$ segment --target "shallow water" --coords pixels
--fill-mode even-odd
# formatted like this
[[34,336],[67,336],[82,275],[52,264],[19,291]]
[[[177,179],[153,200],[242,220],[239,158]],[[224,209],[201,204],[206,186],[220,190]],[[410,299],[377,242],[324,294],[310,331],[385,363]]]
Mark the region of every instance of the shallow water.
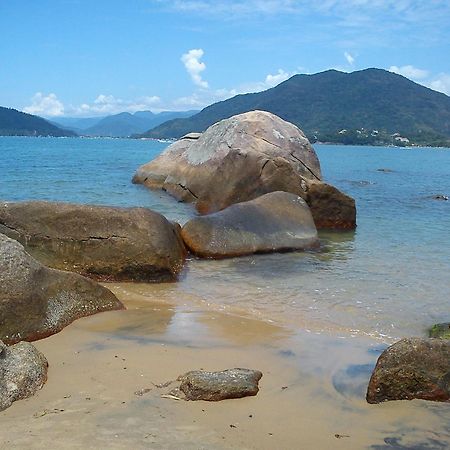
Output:
[[[150,299],[179,304],[187,303],[216,310],[257,317],[296,329],[301,328],[312,332],[346,336],[366,335],[388,342],[403,336],[423,335],[432,323],[450,320],[449,304],[450,278],[447,271],[450,266],[450,201],[433,200],[432,196],[438,194],[450,195],[450,151],[442,149],[406,149],[369,147],[316,146],[325,179],[357,199],[358,227],[355,233],[321,233],[322,248],[319,252],[261,255],[218,261],[189,260],[178,284],[132,285],[124,288]],[[130,182],[135,169],[158,154],[168,144],[150,141],[102,139],[0,138],[0,198],[7,200],[41,199],[103,204],[150,207],[182,223],[196,213],[189,205],[178,203],[164,193],[153,192]]]

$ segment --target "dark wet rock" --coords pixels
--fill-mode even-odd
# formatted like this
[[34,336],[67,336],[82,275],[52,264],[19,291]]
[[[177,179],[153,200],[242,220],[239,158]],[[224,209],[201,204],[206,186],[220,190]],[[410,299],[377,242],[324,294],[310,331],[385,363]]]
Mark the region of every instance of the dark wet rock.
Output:
[[218,401],[227,399],[240,398],[247,396],[255,396],[259,390],[258,383],[262,376],[262,372],[255,370],[235,368],[217,372],[195,371],[188,372],[177,379],[182,382],[179,389],[184,393],[186,400],[195,400]]
[[433,325],[429,331],[429,337],[432,338],[450,339],[450,322],[446,322],[448,323],[442,323]]
[[369,403],[378,403],[390,400],[405,400],[420,399],[446,402],[450,401],[450,342],[442,339],[407,338],[400,341],[386,349],[379,358],[370,380],[367,392],[366,398]]
[[144,208],[118,208],[50,202],[0,203],[0,231],[23,244],[28,252],[45,265],[58,269],[71,271],[102,280],[131,281],[173,281],[182,268],[185,256],[185,250],[179,235],[179,226],[173,224],[160,214]]
[[435,200],[448,201],[449,199],[449,197],[448,196],[439,194],[440,195],[434,195],[432,198]]
[[351,230],[356,227],[356,208],[354,199],[343,193],[333,186],[323,183],[312,183],[309,187],[308,191],[306,195],[306,200],[310,208],[317,228],[320,229],[332,229]]
[[95,282],[76,274],[47,268],[30,256],[18,242],[0,234],[0,339],[8,343],[13,343],[22,340],[30,341],[46,337],[57,332],[78,318],[109,310],[123,309],[121,302],[107,289]]
[[37,390],[41,389],[47,379],[48,362],[42,353],[37,350],[33,345],[26,342],[20,342],[9,347],[0,340],[0,411],[6,409],[15,401],[29,397],[35,394]]
[[303,250],[313,248],[319,245],[315,224],[308,206],[302,198],[294,194],[283,192],[271,192],[251,201],[235,204],[217,213],[194,218],[187,222],[182,229],[181,235],[186,245],[194,254],[204,257],[220,258],[244,255],[255,253],[294,250]]
[[133,181],[142,183],[151,188],[162,188],[180,200],[194,203],[200,212],[207,213],[218,211],[232,204],[250,200],[266,193],[280,190],[302,195],[306,191],[308,181],[321,179],[320,165],[317,157],[307,138],[296,126],[270,113],[261,111],[252,111],[223,120],[211,126],[196,140],[184,138],[172,145],[156,159],[138,169]]

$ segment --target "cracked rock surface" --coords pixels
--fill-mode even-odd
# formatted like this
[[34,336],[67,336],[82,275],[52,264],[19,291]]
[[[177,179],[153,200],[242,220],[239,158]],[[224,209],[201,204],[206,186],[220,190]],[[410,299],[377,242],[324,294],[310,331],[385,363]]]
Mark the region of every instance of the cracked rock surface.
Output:
[[185,257],[185,250],[179,235],[179,226],[172,223],[160,214],[145,208],[119,208],[52,202],[33,201],[25,202],[0,203],[0,232],[22,243],[28,252],[46,266],[63,270],[71,271],[100,280],[131,281],[174,281],[183,266]]
[[47,379],[48,362],[42,353],[37,350],[33,345],[26,342],[20,342],[9,347],[0,340],[0,411],[6,409],[15,401],[29,397],[35,394],[37,390],[41,389]]
[[44,266],[28,254],[20,243],[0,233],[0,339],[7,343],[13,343],[23,340],[31,341],[46,337],[56,333],[76,319],[103,311],[123,309],[122,303],[116,298],[114,294],[94,281],[73,273],[50,269]]
[[165,190],[181,201],[193,202],[201,213],[206,213],[218,211],[232,204],[253,199],[261,195],[275,191],[285,191],[305,196],[305,182],[322,179],[319,161],[308,140],[299,128],[271,113],[260,111],[252,111],[223,120],[211,126],[197,139],[189,139],[183,138],[170,146],[156,159],[138,169],[133,179],[135,183],[141,183],[151,188],[157,188]]

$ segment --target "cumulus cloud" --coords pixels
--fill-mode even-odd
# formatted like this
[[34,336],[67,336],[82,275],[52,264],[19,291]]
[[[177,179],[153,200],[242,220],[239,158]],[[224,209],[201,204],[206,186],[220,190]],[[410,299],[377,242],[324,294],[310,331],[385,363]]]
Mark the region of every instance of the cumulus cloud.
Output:
[[209,87],[207,81],[203,80],[201,74],[206,68],[205,63],[200,61],[204,54],[203,49],[191,49],[186,53],[182,55],[181,60],[183,63],[194,84],[201,88],[206,89]]
[[291,77],[294,74],[287,72],[286,72],[282,69],[278,69],[278,72],[275,74],[268,74],[265,79],[265,82],[264,82],[267,87],[273,87],[277,85]]
[[348,64],[353,65],[355,60],[355,59],[350,53],[346,51],[345,53],[344,51],[344,56],[348,63]]
[[57,96],[53,93],[46,95],[38,91],[31,99],[31,105],[27,106],[23,109],[26,113],[45,116],[48,117],[55,117],[64,115],[64,106],[62,102],[58,100]]
[[71,115],[101,115],[116,114],[122,112],[128,112],[132,113],[138,111],[147,110],[159,105],[161,101],[160,97],[156,96],[146,96],[131,100],[124,100],[111,95],[99,94],[92,103],[84,103],[78,106],[70,106],[67,112]]
[[394,65],[395,66],[391,66],[388,70],[391,72],[397,73],[397,74],[405,76],[407,78],[414,80],[422,80],[428,77],[430,73],[426,70],[420,69],[415,67],[411,65],[407,65],[399,67]]
[[441,73],[434,79],[430,82],[428,86],[432,89],[443,93],[450,96],[450,74]]

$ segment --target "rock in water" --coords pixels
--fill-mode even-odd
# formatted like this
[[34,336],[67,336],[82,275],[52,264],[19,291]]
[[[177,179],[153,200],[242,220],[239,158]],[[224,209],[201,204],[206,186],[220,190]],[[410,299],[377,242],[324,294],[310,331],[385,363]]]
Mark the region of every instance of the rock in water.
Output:
[[231,257],[255,253],[294,250],[303,250],[317,247],[319,243],[313,218],[306,202],[300,197],[294,194],[283,192],[273,192],[262,196],[250,201],[236,204],[216,213],[192,219],[186,223],[182,229],[182,238],[189,249],[197,256],[217,258]]
[[322,229],[332,229],[351,230],[356,228],[356,208],[354,199],[341,192],[333,186],[323,183],[311,183],[306,196],[306,200],[310,208],[317,228]]
[[185,256],[185,250],[179,235],[179,226],[173,224],[160,214],[144,208],[118,208],[49,202],[0,203],[0,231],[23,244],[28,252],[45,265],[53,268],[71,271],[102,280],[131,281],[173,281],[182,268]]
[[437,338],[446,339],[450,340],[450,322],[446,322],[448,323],[442,323],[433,325],[429,331],[429,337],[432,338]]
[[123,309],[123,305],[110,291],[93,281],[85,278],[77,274],[50,269],[42,265],[28,254],[20,243],[0,234],[0,339],[8,343],[13,343],[22,340],[36,340],[56,333],[76,319],[103,311]]
[[47,377],[48,362],[42,353],[39,352],[33,345],[26,342],[20,342],[8,348],[1,340],[0,342],[0,411],[9,407],[14,401],[30,397],[45,384]]
[[162,188],[180,200],[194,202],[198,210],[203,213],[219,211],[232,204],[253,199],[266,193],[281,190],[301,195],[305,193],[306,180],[320,180],[321,174],[319,161],[307,138],[296,126],[270,113],[261,111],[252,111],[223,120],[211,126],[196,140],[182,139],[171,146],[153,161],[139,168],[134,178],[134,182],[140,182],[150,187]]
[[262,376],[260,371],[236,368],[225,370],[220,372],[192,371],[180,376],[178,380],[181,381],[180,389],[185,395],[187,400],[195,400],[218,401],[226,399],[240,398],[247,396],[255,396],[259,390],[258,383]]
[[403,400],[420,399],[446,402],[450,401],[450,342],[442,339],[432,339],[410,338],[399,341],[384,351],[379,358],[370,380],[366,398],[369,403],[378,403],[390,400]]
[[[270,192],[281,191],[293,193],[307,200],[307,193],[312,183],[320,184],[321,178],[320,164],[315,152],[303,132],[294,125],[269,112],[259,111],[251,111],[221,121],[211,126],[202,134],[191,137],[187,135],[167,148],[159,157],[139,168],[133,178],[133,182],[141,183],[152,189],[163,189],[181,201],[193,202],[200,213],[209,213],[219,211],[233,204],[251,200]],[[340,220],[331,217],[327,224],[335,223],[336,227],[340,227]],[[344,198],[334,194],[333,199],[337,203]],[[330,214],[340,210],[339,206],[334,205]]]

